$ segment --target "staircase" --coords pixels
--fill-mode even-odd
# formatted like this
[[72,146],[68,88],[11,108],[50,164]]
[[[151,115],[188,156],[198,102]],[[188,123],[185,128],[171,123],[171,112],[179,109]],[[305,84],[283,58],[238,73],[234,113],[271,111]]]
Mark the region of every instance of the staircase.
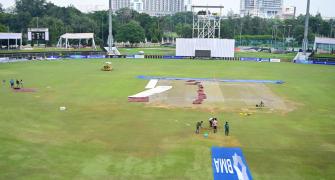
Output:
[[301,62],[308,61],[309,56],[313,53],[308,53],[298,52],[294,59],[292,60],[295,62]]
[[107,53],[107,55],[121,55],[121,54],[116,47],[112,47],[112,51],[110,53],[109,51],[109,47],[104,47],[104,49]]

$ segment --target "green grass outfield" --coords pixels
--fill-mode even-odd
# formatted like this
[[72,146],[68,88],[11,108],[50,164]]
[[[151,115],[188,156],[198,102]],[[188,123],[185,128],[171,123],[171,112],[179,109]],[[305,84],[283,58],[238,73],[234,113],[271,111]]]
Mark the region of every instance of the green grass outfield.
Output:
[[[335,179],[335,66],[307,65],[284,63],[271,63],[207,61],[113,60],[114,72],[103,72],[99,70],[106,60],[92,60],[42,61],[0,64],[0,79],[23,78],[26,87],[36,88],[39,92],[31,93],[14,93],[6,86],[0,87],[0,179],[131,179],[168,179],[184,179],[201,180],[212,179],[210,147],[218,145],[240,146],[243,150],[254,179],[291,179]],[[127,96],[143,90],[148,81],[136,79],[137,75],[192,77],[211,77],[210,74],[214,74],[218,77],[230,79],[256,79],[283,80],[287,83],[280,85],[269,85],[273,92],[285,99],[295,103],[296,110],[288,113],[256,113],[248,117],[241,117],[238,112],[209,112],[193,109],[167,109],[148,107],[140,103],[127,103]],[[209,134],[209,140],[194,134],[195,121],[206,120],[212,116],[218,116],[221,127],[224,120],[229,120],[231,129],[231,137],[225,138],[222,129],[215,135]],[[59,111],[59,106],[67,106],[67,111]]]

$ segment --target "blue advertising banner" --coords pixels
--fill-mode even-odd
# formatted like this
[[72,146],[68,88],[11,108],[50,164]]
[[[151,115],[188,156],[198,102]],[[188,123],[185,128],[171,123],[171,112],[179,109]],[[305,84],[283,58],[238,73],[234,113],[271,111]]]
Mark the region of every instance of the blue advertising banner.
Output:
[[260,59],[258,58],[253,58],[243,57],[239,59],[242,61],[257,61]]
[[127,55],[126,58],[131,58],[129,59],[135,58],[135,55]]
[[163,56],[163,59],[184,59],[184,57],[182,56]]
[[105,58],[105,55],[88,55],[87,58],[90,59],[101,59]]
[[74,59],[82,59],[87,58],[87,56],[81,55],[70,55],[69,58]]
[[212,147],[211,152],[212,150],[212,166],[213,170],[214,180],[252,180],[252,176],[242,152],[243,151],[239,148],[232,148],[216,147]]
[[270,62],[270,59],[268,58],[259,58],[259,60],[257,61],[262,62]]
[[317,64],[326,65],[335,65],[335,62],[323,61],[313,61],[313,64]]

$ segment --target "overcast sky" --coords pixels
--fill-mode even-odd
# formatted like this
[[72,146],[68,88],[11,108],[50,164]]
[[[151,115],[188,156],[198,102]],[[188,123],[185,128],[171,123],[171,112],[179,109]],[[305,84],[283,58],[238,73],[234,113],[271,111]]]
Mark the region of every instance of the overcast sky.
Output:
[[[52,2],[57,5],[62,6],[67,6],[71,4],[83,11],[87,11],[107,9],[108,5],[108,0],[46,0]],[[319,12],[326,17],[335,17],[335,0],[311,0],[311,14],[315,14]],[[238,13],[240,5],[240,0],[193,0],[194,4],[199,5],[221,5],[225,6],[225,12],[231,9],[236,13]],[[298,14],[305,14],[306,10],[306,4],[307,0],[284,0],[285,6],[296,6]],[[6,8],[14,5],[15,0],[0,0],[0,3],[3,4]]]

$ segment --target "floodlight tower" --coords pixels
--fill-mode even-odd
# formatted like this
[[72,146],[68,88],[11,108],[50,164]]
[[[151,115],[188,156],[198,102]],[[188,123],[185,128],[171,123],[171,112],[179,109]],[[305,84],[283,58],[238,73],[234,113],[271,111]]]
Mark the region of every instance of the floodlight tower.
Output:
[[[220,38],[220,28],[222,16],[222,10],[225,6],[192,6],[193,18],[193,24],[192,37],[195,38]],[[211,13],[208,9],[219,9],[219,12],[215,13]],[[206,10],[201,9],[203,10],[198,11],[195,9],[200,9],[203,8]]]
[[305,24],[304,34],[303,45],[303,52],[305,55],[308,48],[308,35],[309,21],[310,11],[309,13],[310,9],[310,0],[307,0],[307,7],[306,11]]
[[108,43],[108,52],[109,54],[113,52],[113,42],[112,27],[112,0],[109,0],[109,28]]

